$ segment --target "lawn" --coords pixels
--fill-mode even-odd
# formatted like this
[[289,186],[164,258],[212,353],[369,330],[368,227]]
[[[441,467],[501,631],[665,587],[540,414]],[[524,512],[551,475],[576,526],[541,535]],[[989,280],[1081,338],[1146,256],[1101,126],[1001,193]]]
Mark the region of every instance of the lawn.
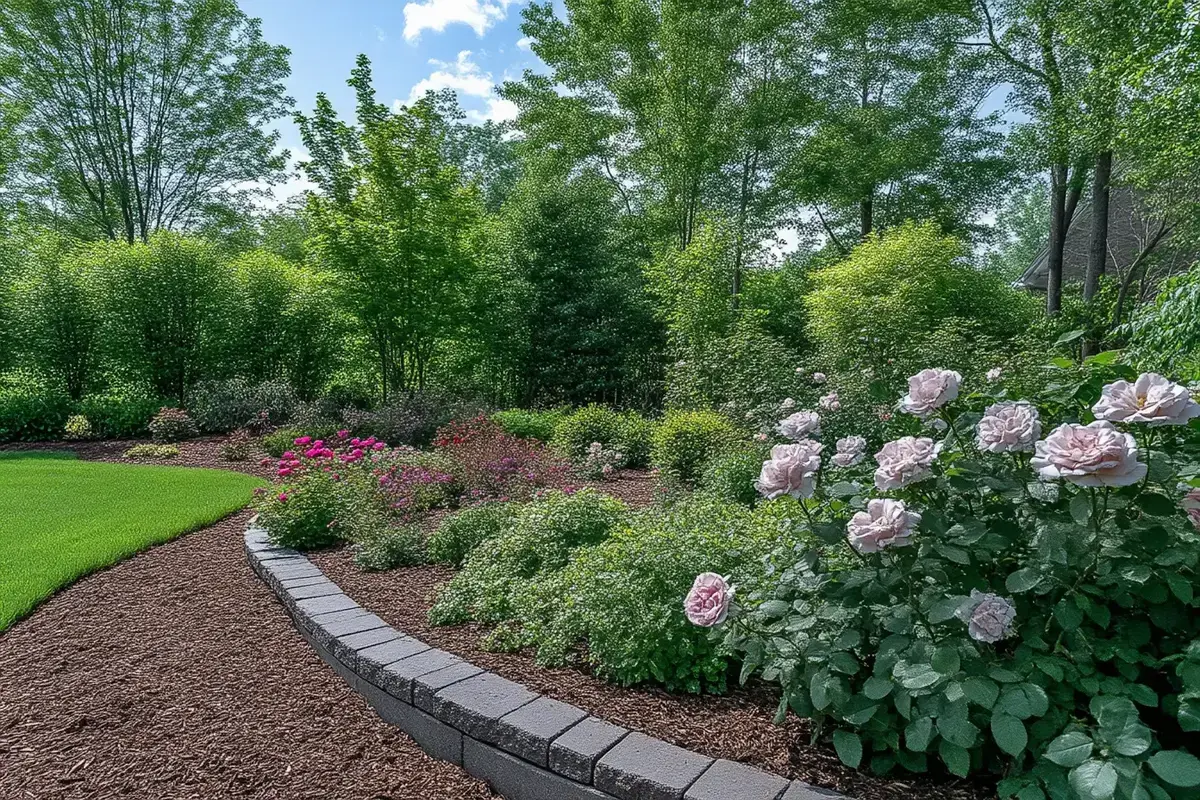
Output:
[[65,454],[0,453],[0,632],[25,615],[53,593],[89,573],[122,560],[146,548],[212,523],[249,503],[253,488],[262,482],[252,476],[226,471],[175,467],[130,465],[79,461]]

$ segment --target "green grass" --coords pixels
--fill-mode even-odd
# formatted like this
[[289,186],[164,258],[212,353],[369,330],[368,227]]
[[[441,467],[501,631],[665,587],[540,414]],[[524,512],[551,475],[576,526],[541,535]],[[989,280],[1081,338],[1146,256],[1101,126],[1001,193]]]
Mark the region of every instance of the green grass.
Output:
[[219,470],[116,464],[79,461],[65,453],[0,453],[0,632],[7,628],[55,592],[87,574],[128,557],[148,547],[210,524],[249,503],[254,487],[263,483],[252,476]]

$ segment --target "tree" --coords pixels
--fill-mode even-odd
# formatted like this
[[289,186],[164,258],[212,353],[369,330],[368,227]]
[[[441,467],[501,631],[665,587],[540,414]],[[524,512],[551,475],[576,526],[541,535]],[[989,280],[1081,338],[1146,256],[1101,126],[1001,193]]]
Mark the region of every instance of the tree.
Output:
[[340,122],[324,94],[319,95],[313,116],[295,116],[311,160],[300,165],[322,192],[309,198],[308,209],[314,254],[336,275],[344,303],[374,347],[384,401],[390,392],[422,389],[440,345],[462,325],[461,309],[472,266],[464,238],[479,214],[479,200],[473,187],[465,185],[459,170],[445,158],[447,122],[438,114],[435,102],[428,96],[393,113],[375,100],[369,60],[361,55],[349,81],[357,96],[357,127]]
[[0,6],[0,65],[0,93],[27,113],[19,126],[25,151],[22,168],[53,202],[86,219],[100,236],[134,242],[162,229],[185,229],[198,223],[210,206],[226,205],[252,192],[245,183],[280,179],[288,154],[276,151],[278,132],[267,132],[265,125],[291,108],[281,83],[289,73],[287,49],[264,42],[259,21],[245,17],[233,0],[11,0]]

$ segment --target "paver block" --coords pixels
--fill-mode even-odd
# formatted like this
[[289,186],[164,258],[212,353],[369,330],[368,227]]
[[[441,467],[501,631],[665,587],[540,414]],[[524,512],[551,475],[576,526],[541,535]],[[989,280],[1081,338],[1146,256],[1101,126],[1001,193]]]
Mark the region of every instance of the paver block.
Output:
[[492,727],[493,736],[483,736],[484,740],[510,753],[544,768],[548,767],[549,748],[551,741],[587,716],[585,712],[571,705],[543,696],[515,710],[499,719]]
[[289,599],[295,601],[343,593],[340,588],[333,582],[326,579],[325,580],[315,581],[306,585],[287,588],[286,594]]
[[358,608],[358,604],[352,599],[344,594],[314,598],[296,601],[296,607],[299,613],[306,617],[311,618],[324,614]]
[[285,596],[290,595],[292,589],[326,582],[328,579],[323,575],[284,579],[279,582],[279,586],[280,590]]
[[[434,715],[468,735],[492,743],[497,742],[498,724],[502,717],[536,700],[539,695],[519,684],[489,672],[482,673],[447,686],[436,692],[432,699],[432,708],[426,708]],[[414,701],[420,706],[420,701]]]
[[508,800],[614,800],[612,796],[588,786],[582,785],[528,763],[488,745],[464,736],[462,766],[470,774],[485,781],[498,793]]
[[358,665],[357,654],[359,650],[400,639],[402,634],[388,626],[338,636],[329,644],[333,655],[351,668],[357,670]]
[[458,765],[462,764],[464,738],[460,732],[425,713],[398,699],[366,681],[361,681],[358,689],[383,720],[404,730],[431,756]]
[[413,703],[413,681],[417,678],[452,666],[465,664],[461,658],[436,648],[428,648],[418,653],[387,665],[380,672],[381,683],[377,684],[381,688],[406,702]]
[[[361,677],[381,689],[390,691],[387,677],[383,671],[388,665],[431,649],[428,645],[416,639],[401,635],[399,639],[364,648],[357,653],[355,668]],[[396,684],[393,694],[406,702],[411,702],[411,688],[407,688],[407,694]]]
[[685,793],[685,800],[730,800],[734,798],[741,800],[778,800],[789,787],[788,780],[747,765],[721,759],[713,763]]
[[329,666],[349,685],[357,691],[362,681],[355,672],[335,658],[331,652],[317,641],[312,632],[297,625],[297,629],[316,654]]
[[313,630],[315,638],[324,646],[328,648],[333,655],[337,654],[332,642],[341,636],[358,633],[375,629],[386,627],[386,623],[376,615],[364,611],[360,614],[342,619],[333,619],[337,614],[327,615],[315,624]]
[[430,713],[436,713],[434,696],[440,690],[450,685],[481,674],[483,670],[455,656],[451,656],[455,661],[440,669],[414,677],[411,683],[412,703]]
[[578,782],[592,783],[595,763],[616,744],[629,733],[628,729],[609,723],[594,717],[587,717],[550,743],[549,754],[549,768]]
[[792,782],[780,800],[850,800],[846,796],[832,790],[815,787],[801,781],[796,780]]
[[628,735],[597,762],[594,774],[594,786],[623,800],[681,800],[685,792],[714,761],[711,759],[636,732]]

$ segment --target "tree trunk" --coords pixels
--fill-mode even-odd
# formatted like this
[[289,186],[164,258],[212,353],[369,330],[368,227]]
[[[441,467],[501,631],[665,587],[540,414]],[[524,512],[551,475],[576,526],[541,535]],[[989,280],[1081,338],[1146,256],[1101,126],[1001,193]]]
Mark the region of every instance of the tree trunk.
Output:
[[869,193],[860,201],[861,221],[861,237],[865,240],[873,230],[873,196]]
[[1059,163],[1051,166],[1050,209],[1050,225],[1047,258],[1047,314],[1054,316],[1061,310],[1063,261],[1067,226],[1066,215],[1067,164]]
[[[1092,227],[1088,261],[1083,290],[1083,299],[1090,304],[1099,290],[1100,279],[1104,275],[1106,266],[1110,200],[1110,184],[1112,165],[1112,150],[1107,150],[1098,154],[1095,162],[1092,195]],[[1083,342],[1083,356],[1090,356],[1098,352],[1099,342],[1096,338],[1090,336]]]
[[1163,220],[1156,231],[1146,243],[1132,263],[1120,286],[1111,326],[1113,330],[1121,324],[1128,293],[1139,272],[1139,266],[1144,279],[1144,275],[1149,263],[1148,257],[1170,230],[1170,226]]

